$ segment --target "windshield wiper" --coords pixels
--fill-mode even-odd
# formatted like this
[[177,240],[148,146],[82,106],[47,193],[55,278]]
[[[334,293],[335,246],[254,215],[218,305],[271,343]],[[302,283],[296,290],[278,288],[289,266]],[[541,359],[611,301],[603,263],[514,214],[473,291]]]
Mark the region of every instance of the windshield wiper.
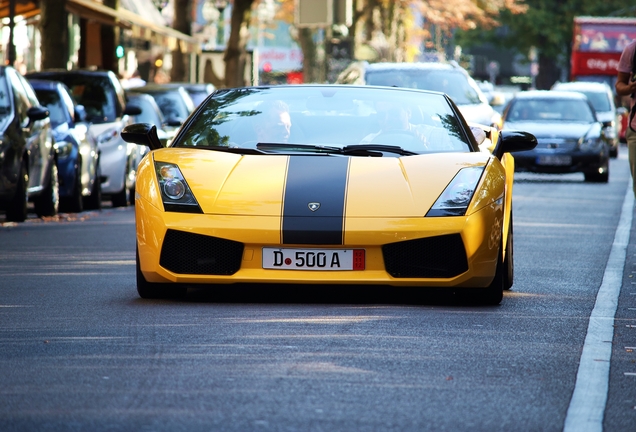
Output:
[[340,154],[342,149],[341,147],[327,146],[319,145],[301,144],[279,143],[258,143],[256,146],[257,149],[264,150],[278,150],[283,149],[287,150],[310,151],[324,153],[335,153]]
[[350,145],[342,147],[318,145],[279,143],[258,143],[256,147],[263,150],[275,150],[282,149],[304,151],[311,151],[321,153],[360,156],[365,156],[382,157],[384,152],[388,152],[403,155],[418,155],[419,153],[406,150],[398,146],[375,144],[362,144]]
[[361,151],[384,152],[388,152],[397,154],[402,155],[418,155],[419,153],[403,149],[402,147],[390,145],[374,144],[359,144],[355,145],[349,145],[342,148],[342,154],[354,154]]
[[189,146],[181,148],[194,148],[212,150],[240,154],[249,154],[256,155],[254,154],[262,155],[267,153],[262,151],[258,149],[248,148],[235,147],[213,146],[202,146],[192,147]]

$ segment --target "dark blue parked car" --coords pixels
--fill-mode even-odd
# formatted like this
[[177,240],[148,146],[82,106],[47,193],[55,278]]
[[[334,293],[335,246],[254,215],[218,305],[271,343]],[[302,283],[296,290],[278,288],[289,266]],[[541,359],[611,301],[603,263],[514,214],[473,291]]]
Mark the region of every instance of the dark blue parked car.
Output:
[[86,114],[82,105],[77,105],[66,85],[60,82],[34,79],[29,79],[31,84],[41,104],[49,110],[53,136],[57,153],[59,180],[60,210],[70,212],[80,212],[84,209],[101,209],[100,171],[99,162],[99,150],[94,138],[88,132],[89,124],[85,123]]

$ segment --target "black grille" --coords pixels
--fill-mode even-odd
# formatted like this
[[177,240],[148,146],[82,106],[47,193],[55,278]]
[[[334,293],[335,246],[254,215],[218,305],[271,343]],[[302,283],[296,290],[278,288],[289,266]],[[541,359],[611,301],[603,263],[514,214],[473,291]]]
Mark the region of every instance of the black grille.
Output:
[[244,245],[239,242],[208,236],[173,230],[168,230],[163,243],[160,260],[160,265],[164,268],[175,273],[184,274],[231,275],[237,272],[240,268],[243,253]]
[[382,248],[386,271],[395,278],[448,278],[456,276],[468,270],[468,263],[461,235],[457,234],[417,239],[384,245]]

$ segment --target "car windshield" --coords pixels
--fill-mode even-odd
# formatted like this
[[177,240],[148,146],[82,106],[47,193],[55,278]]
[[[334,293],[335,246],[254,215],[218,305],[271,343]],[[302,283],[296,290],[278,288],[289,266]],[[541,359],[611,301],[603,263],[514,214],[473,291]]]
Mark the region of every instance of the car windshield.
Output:
[[513,102],[505,120],[510,121],[565,121],[591,123],[595,121],[594,115],[588,104],[584,100],[578,99],[565,99],[548,98],[544,99],[521,99]]
[[[193,107],[188,104],[178,89],[171,90],[152,92],[151,94],[155,99],[163,114],[168,119],[174,119],[185,120],[190,114]],[[190,97],[187,94],[186,97]]]
[[62,73],[53,75],[47,75],[45,79],[53,79],[62,82],[68,86],[76,103],[84,106],[86,113],[87,121],[95,123],[103,123],[116,121],[117,117],[117,108],[116,95],[112,89],[109,79],[105,76],[77,74]]
[[48,109],[50,114],[49,117],[52,125],[56,127],[64,123],[68,123],[71,119],[68,109],[61,99],[58,92],[51,90],[44,90],[36,89],[35,92],[40,103]]
[[293,86],[287,87],[229,89],[219,92],[205,103],[185,131],[173,145],[177,147],[241,148],[289,151],[321,151],[330,152],[347,147],[365,145],[365,153],[374,145],[382,146],[387,152],[398,154],[403,151],[418,153],[450,151],[472,151],[465,128],[456,115],[447,99],[442,94],[393,89],[311,86]]
[[418,69],[390,70],[371,70],[366,73],[366,83],[370,85],[403,87],[444,92],[450,96],[456,104],[460,105],[471,104],[480,104],[482,102],[476,89],[472,86],[467,78],[461,71],[451,70],[432,70]]
[[585,94],[592,105],[597,112],[604,112],[611,111],[610,101],[606,92],[601,92],[581,91],[581,93]]
[[161,117],[161,113],[157,112],[156,105],[151,102],[146,100],[143,98],[131,97],[128,102],[130,106],[136,106],[140,108],[142,112],[135,116],[135,122],[142,123],[148,123],[156,125],[157,127],[161,127],[165,120]]

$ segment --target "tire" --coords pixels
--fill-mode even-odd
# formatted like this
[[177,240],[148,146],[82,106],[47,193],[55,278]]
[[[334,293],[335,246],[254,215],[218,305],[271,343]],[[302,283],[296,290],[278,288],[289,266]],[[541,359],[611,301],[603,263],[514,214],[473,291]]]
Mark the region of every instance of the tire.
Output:
[[181,299],[185,297],[187,293],[187,287],[179,284],[161,283],[153,283],[146,281],[140,268],[139,254],[137,248],[136,255],[136,280],[138,295],[144,299],[153,299],[170,298]]
[[5,219],[10,222],[22,222],[26,220],[27,216],[27,206],[28,198],[27,193],[28,175],[26,167],[22,162],[16,186],[15,194],[7,209]]
[[618,145],[610,147],[609,156],[609,157],[614,159],[618,157],[618,152],[619,152],[618,148],[619,146]]
[[41,194],[34,200],[35,211],[38,217],[50,217],[58,214],[59,206],[59,182],[57,166],[54,161],[51,165],[48,182]]
[[88,210],[101,210],[102,206],[101,185],[101,169],[98,160],[97,165],[95,172],[96,172],[94,181],[91,189],[91,193],[89,196],[83,197],[84,203],[84,208]]
[[510,221],[510,225],[508,235],[506,250],[506,256],[504,260],[504,267],[505,271],[504,278],[504,290],[510,290],[514,282],[514,254],[513,237],[514,239],[513,230],[513,218],[511,212]]
[[75,173],[75,180],[73,188],[72,197],[62,198],[60,202],[60,210],[72,213],[79,213],[83,211],[83,200],[82,193],[81,174],[79,165]]
[[128,168],[126,168],[124,178],[123,189],[119,192],[111,196],[111,202],[113,207],[125,207],[129,205],[129,200],[130,192],[127,186]]
[[503,293],[505,285],[506,275],[506,268],[504,262],[502,259],[501,247],[500,246],[499,257],[494,278],[490,285],[482,290],[479,300],[480,303],[488,305],[499,305],[503,299]]

